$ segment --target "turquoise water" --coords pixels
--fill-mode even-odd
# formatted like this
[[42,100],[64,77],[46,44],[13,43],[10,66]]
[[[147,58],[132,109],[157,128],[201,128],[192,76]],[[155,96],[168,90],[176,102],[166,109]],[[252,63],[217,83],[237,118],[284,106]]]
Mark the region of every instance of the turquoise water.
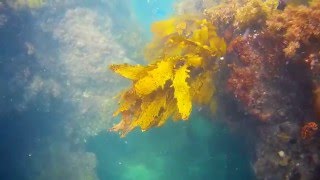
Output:
[[141,25],[150,38],[151,36],[150,27],[152,23],[156,21],[165,19],[169,17],[173,14],[173,3],[176,1],[172,0],[134,0],[132,1],[134,12],[134,13],[138,21]]
[[243,137],[238,134],[233,134],[222,124],[216,122],[212,122],[198,114],[194,113],[189,122],[171,122],[160,128],[141,133],[138,129],[124,138],[119,138],[118,134],[103,133],[89,141],[87,149],[95,153],[99,161],[97,169],[100,179],[117,179],[121,180],[138,179],[144,180],[153,179],[214,179],[218,180],[233,179],[241,179],[246,180],[253,179],[250,164],[250,147],[243,141]]

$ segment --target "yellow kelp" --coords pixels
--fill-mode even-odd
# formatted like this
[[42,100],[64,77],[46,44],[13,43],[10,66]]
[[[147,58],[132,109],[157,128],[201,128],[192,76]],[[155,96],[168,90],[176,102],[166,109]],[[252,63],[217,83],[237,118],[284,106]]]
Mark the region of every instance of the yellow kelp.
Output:
[[124,91],[120,97],[120,106],[114,115],[122,114],[122,118],[120,122],[111,129],[121,133],[122,137],[135,128],[140,127],[142,131],[161,126],[171,117],[175,120],[187,120],[191,113],[193,103],[201,105],[208,105],[215,104],[212,99],[215,91],[213,77],[217,71],[216,58],[224,55],[226,51],[226,45],[223,39],[219,38],[216,33],[215,27],[204,19],[200,19],[195,17],[177,17],[171,19],[157,22],[153,24],[152,29],[154,36],[153,41],[147,46],[145,56],[151,64],[145,66],[124,64],[120,65],[111,65],[111,70],[126,78],[130,79],[133,83],[130,89]]
[[189,73],[190,71],[186,68],[188,67],[187,64],[186,64],[177,70],[176,71],[175,76],[173,80],[172,85],[174,88],[174,97],[176,98],[177,102],[177,106],[182,119],[187,119],[189,116],[191,112],[192,105],[191,102],[191,98],[189,89],[190,89],[189,85],[186,81],[188,77],[189,79]]

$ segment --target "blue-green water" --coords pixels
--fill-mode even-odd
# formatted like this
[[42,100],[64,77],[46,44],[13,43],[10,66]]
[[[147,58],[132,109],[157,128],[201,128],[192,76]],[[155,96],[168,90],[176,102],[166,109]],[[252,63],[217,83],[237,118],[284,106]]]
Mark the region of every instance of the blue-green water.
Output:
[[233,132],[224,124],[203,116],[195,110],[189,121],[170,122],[163,126],[143,133],[138,129],[121,139],[118,134],[106,131],[118,120],[110,117],[116,105],[113,95],[129,84],[105,68],[112,63],[143,62],[141,54],[138,53],[151,38],[150,27],[152,22],[170,17],[174,12],[173,5],[176,1],[138,0],[129,1],[123,0],[88,1],[87,0],[55,4],[53,0],[51,5],[38,9],[3,7],[0,15],[7,16],[7,21],[0,29],[0,129],[0,154],[2,161],[0,165],[0,179],[100,179],[104,180],[141,179],[214,179],[218,180],[237,179],[253,179],[250,163],[252,154],[251,145],[245,142],[243,135]]
[[183,122],[169,123],[162,128],[154,129],[145,133],[137,131],[133,132],[125,138],[119,138],[117,134],[102,133],[98,136],[91,139],[88,144],[87,149],[95,153],[99,161],[97,170],[99,175],[102,179],[117,179],[121,180],[134,179],[191,179],[216,179],[220,180],[229,179],[254,179],[250,165],[250,148],[241,135],[233,134],[222,124],[214,123],[198,114],[193,114],[189,122]]
[[133,6],[135,16],[137,17],[138,21],[150,38],[151,34],[149,30],[150,30],[151,23],[156,21],[165,19],[169,17],[173,14],[173,6],[174,0],[165,0],[161,1],[157,0],[142,0],[144,1],[138,0],[133,0],[132,6]]

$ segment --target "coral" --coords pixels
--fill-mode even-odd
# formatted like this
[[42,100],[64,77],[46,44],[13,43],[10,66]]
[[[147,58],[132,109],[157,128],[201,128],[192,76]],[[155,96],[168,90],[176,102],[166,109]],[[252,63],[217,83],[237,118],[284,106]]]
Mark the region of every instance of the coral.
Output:
[[313,122],[309,122],[305,124],[301,129],[301,138],[305,140],[308,140],[312,138],[318,130],[318,126],[317,123]]
[[296,55],[298,50],[306,54],[310,54],[315,52],[319,52],[320,28],[320,2],[314,2],[309,6],[302,6],[304,5],[296,6],[289,6],[282,12],[274,13],[267,21],[267,26],[269,31],[279,38],[283,38],[286,45],[284,49],[284,53],[288,58],[292,58]]
[[122,114],[122,120],[111,129],[114,131],[119,131],[123,137],[136,127],[140,126],[141,130],[144,131],[156,126],[162,126],[171,115],[176,120],[180,119],[187,120],[192,110],[192,102],[202,105],[210,105],[215,90],[212,78],[217,71],[215,58],[223,55],[226,50],[226,45],[222,39],[218,37],[213,26],[205,20],[200,19],[193,17],[185,17],[178,17],[167,20],[154,23],[152,27],[154,38],[152,42],[148,45],[145,56],[151,64],[145,66],[139,65],[130,65],[126,64],[120,65],[112,65],[111,69],[115,72],[133,81],[132,87],[128,90],[122,93],[120,97],[120,106],[114,115]]

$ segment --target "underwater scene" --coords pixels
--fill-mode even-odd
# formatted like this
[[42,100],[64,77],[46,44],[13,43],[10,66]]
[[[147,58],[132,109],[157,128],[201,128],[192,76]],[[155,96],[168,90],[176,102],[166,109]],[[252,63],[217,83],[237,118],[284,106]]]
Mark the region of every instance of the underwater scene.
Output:
[[0,179],[7,180],[320,180],[320,0],[0,0]]

